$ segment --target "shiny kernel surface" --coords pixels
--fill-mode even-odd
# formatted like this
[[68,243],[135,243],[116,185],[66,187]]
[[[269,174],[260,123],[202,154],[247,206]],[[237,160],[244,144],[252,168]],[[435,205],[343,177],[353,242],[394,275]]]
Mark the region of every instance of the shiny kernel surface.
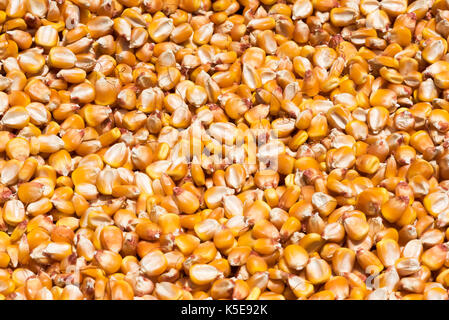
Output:
[[293,300],[448,300],[449,269],[449,2],[424,0],[177,0],[0,0],[0,298],[14,300],[173,300],[178,299]]

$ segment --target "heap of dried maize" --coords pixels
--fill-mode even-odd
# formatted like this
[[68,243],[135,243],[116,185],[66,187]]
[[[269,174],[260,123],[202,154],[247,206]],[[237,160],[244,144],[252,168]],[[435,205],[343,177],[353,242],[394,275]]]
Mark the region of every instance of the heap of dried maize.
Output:
[[448,300],[449,274],[449,66],[449,0],[0,0],[0,299],[444,299]]

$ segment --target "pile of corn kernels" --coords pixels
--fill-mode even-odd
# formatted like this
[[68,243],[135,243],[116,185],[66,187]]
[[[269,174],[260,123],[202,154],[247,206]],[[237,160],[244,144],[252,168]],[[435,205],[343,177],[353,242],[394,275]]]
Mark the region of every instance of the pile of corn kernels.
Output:
[[449,35],[449,0],[0,0],[0,299],[28,300],[179,299],[293,300],[298,299],[392,299],[419,300],[448,299],[449,273],[449,59],[447,39]]

